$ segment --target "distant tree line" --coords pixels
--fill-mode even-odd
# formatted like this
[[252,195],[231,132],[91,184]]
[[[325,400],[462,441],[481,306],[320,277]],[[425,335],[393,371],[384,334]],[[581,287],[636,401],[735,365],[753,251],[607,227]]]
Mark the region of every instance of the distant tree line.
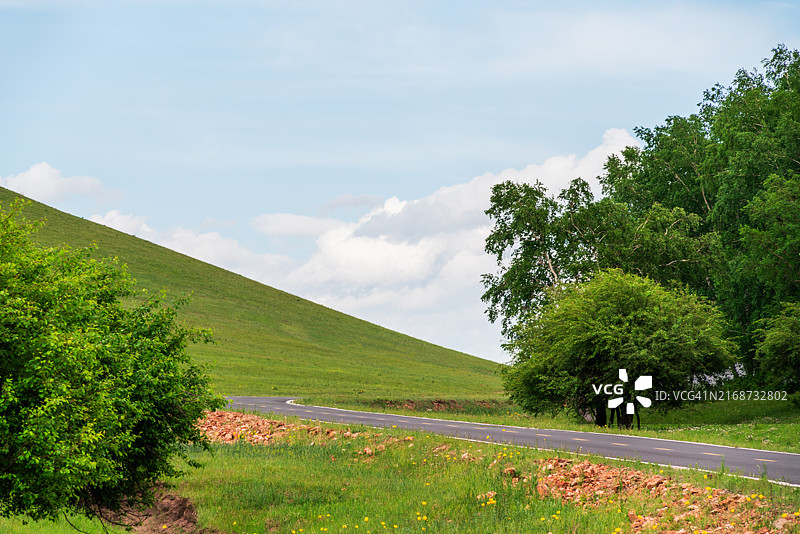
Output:
[[[549,385],[551,396],[541,395],[547,385],[530,370],[548,359],[538,338],[551,335],[554,317],[566,313],[567,302],[588,291],[585,285],[602,273],[622,286],[639,287],[632,277],[646,278],[679,298],[691,297],[722,312],[715,320],[721,327],[694,334],[696,356],[706,363],[685,370],[684,383],[689,386],[693,376],[721,371],[739,361],[751,386],[784,389],[800,400],[800,213],[800,52],[778,45],[761,70],[739,70],[730,86],[716,85],[705,92],[698,112],[687,117],[671,116],[660,127],[634,129],[643,146],[629,147],[607,160],[601,180],[604,196],[595,199],[586,181],[578,178],[556,196],[549,196],[542,184],[501,183],[493,187],[489,211],[495,226],[486,241],[486,251],[497,259],[498,272],[483,276],[488,319],[501,322],[513,361],[504,373],[507,391],[516,399],[539,395],[531,410],[587,407],[564,391]],[[653,338],[644,337],[636,347],[613,351],[599,339],[583,340],[585,347],[567,346],[561,336],[561,363],[583,350],[584,357],[602,362],[583,381],[611,379],[622,355],[638,351],[641,373],[666,373],[669,365],[653,355]],[[680,336],[679,327],[674,324],[651,334]],[[579,328],[560,333],[580,345]],[[709,308],[697,309],[701,321],[717,315]],[[586,368],[573,363],[562,368],[567,375]],[[527,394],[520,384],[527,380]]]

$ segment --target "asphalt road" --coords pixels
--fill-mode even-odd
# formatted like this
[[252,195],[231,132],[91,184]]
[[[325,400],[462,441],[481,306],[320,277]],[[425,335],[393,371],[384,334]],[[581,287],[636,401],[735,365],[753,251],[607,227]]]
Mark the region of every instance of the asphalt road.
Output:
[[714,471],[719,469],[723,461],[730,473],[758,477],[766,473],[767,478],[800,487],[800,454],[778,452],[633,436],[562,430],[541,429],[455,421],[380,413],[363,412],[324,407],[296,405],[289,402],[294,397],[250,397],[230,396],[231,407],[299,417],[303,419],[342,423],[360,424],[378,427],[393,427],[441,434],[477,441],[503,443],[547,449],[564,449],[576,452],[591,453],[610,458],[635,459],[650,463],[680,467],[694,467]]

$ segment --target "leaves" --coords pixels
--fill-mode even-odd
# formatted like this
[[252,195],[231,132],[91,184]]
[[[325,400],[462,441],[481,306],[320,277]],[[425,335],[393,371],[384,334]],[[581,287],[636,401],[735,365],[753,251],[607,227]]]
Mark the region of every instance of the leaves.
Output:
[[116,509],[124,502],[148,501],[152,484],[160,477],[177,473],[171,461],[179,453],[179,444],[204,441],[194,425],[205,409],[219,404],[202,369],[192,364],[185,352],[187,343],[201,334],[180,327],[175,323],[177,307],[162,307],[160,298],[148,299],[140,306],[122,305],[122,298],[132,296],[133,283],[116,262],[90,260],[88,250],[38,249],[27,238],[36,227],[18,221],[23,204],[16,203],[8,212],[0,212],[0,515],[24,514],[33,519],[52,518],[65,509],[92,515],[104,508]]
[[[693,380],[704,380],[732,365],[735,345],[724,337],[724,318],[713,305],[683,289],[669,290],[651,280],[617,270],[603,270],[588,282],[568,284],[552,292],[552,299],[536,314],[516,326],[513,341],[507,345],[514,358],[512,366],[504,369],[504,385],[511,398],[531,412],[556,411],[566,408],[582,413],[596,410],[597,396],[590,385],[616,383],[618,369],[627,369],[630,376],[652,375],[657,390],[677,390],[690,388]],[[671,403],[659,403],[661,409],[677,405],[680,399],[672,399]]]

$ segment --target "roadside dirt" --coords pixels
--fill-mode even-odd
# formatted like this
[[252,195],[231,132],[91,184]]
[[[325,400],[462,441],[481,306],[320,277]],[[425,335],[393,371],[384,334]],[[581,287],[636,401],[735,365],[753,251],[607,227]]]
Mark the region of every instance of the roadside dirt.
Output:
[[160,484],[155,495],[155,502],[153,506],[145,510],[125,509],[122,514],[105,513],[111,523],[131,525],[132,531],[138,534],[224,534],[224,532],[211,528],[197,528],[197,514],[194,506],[187,498],[179,496],[164,485]]

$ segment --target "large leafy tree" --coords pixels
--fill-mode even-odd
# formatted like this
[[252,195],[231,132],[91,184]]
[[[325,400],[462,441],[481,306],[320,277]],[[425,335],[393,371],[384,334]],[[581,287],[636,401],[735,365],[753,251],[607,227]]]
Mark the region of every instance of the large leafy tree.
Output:
[[730,86],[716,85],[705,93],[698,113],[686,117],[670,116],[662,126],[635,129],[644,144],[640,149],[632,147],[609,159],[601,180],[610,199],[628,206],[635,212],[643,212],[656,202],[669,209],[679,208],[699,218],[698,234],[717,235],[720,245],[719,261],[702,277],[684,280],[695,290],[715,299],[730,319],[741,342],[743,360],[751,374],[758,372],[755,347],[759,321],[776,314],[782,303],[800,301],[797,271],[797,177],[800,172],[800,52],[781,46],[774,48],[772,57],[763,61],[763,72],[739,70]]
[[161,306],[159,297],[142,300],[134,293],[127,273],[114,262],[90,260],[88,250],[40,249],[28,239],[35,226],[20,220],[21,203],[7,211],[0,210],[0,516],[24,515],[32,519],[54,518],[61,512],[75,512],[102,517],[106,510],[118,510],[121,505],[149,502],[154,481],[180,473],[173,462],[186,443],[204,443],[195,423],[205,410],[219,406],[221,401],[211,391],[209,379],[204,370],[191,362],[185,350],[189,342],[208,338],[208,332],[185,329],[176,322],[177,307]]
[[778,314],[762,322],[763,328],[758,331],[760,337],[757,349],[760,364],[763,372],[768,380],[768,385],[778,391],[784,391],[792,395],[794,403],[800,406],[800,375],[797,371],[800,367],[800,303],[786,303]]
[[503,182],[492,188],[491,209],[486,212],[496,223],[486,242],[486,251],[496,257],[499,273],[484,275],[483,282],[486,289],[482,299],[489,304],[488,314],[491,321],[501,320],[505,336],[512,338],[515,334],[515,326],[548,301],[550,290],[563,284],[585,280],[601,268],[618,268],[665,283],[674,282],[701,286],[708,281],[708,272],[718,260],[719,238],[714,232],[704,233],[698,231],[701,224],[701,218],[678,207],[669,208],[657,203],[640,210],[606,197],[596,202],[585,180],[576,179],[556,197],[549,196],[541,184]]
[[737,339],[741,358],[751,380],[764,381],[763,351],[757,352],[763,321],[776,316],[786,304],[800,302],[800,125],[800,52],[779,45],[763,63],[763,72],[739,70],[730,86],[717,85],[705,92],[697,114],[668,117],[663,125],[635,130],[643,146],[629,147],[608,159],[601,180],[605,198],[593,199],[584,181],[578,179],[557,196],[549,197],[541,185],[502,183],[492,190],[492,207],[486,212],[496,223],[486,242],[486,250],[497,259],[498,273],[483,276],[489,320],[502,320],[505,335],[513,342],[518,325],[530,320],[550,297],[549,289],[586,279],[602,268],[614,268],[648,277],[664,285],[677,284],[714,301],[729,319],[730,335]]
[[[548,303],[515,326],[513,340],[507,346],[513,356],[512,365],[503,369],[504,387],[511,398],[529,412],[572,410],[578,413],[592,412],[596,425],[606,424],[606,397],[596,393],[591,385],[617,383],[619,369],[626,369],[630,376],[652,375],[654,390],[687,390],[732,365],[735,345],[724,337],[724,317],[712,304],[684,289],[668,289],[650,279],[614,269],[601,271],[590,280],[582,283],[571,283],[552,290]],[[678,406],[681,399],[671,398],[654,405],[662,410]]]

